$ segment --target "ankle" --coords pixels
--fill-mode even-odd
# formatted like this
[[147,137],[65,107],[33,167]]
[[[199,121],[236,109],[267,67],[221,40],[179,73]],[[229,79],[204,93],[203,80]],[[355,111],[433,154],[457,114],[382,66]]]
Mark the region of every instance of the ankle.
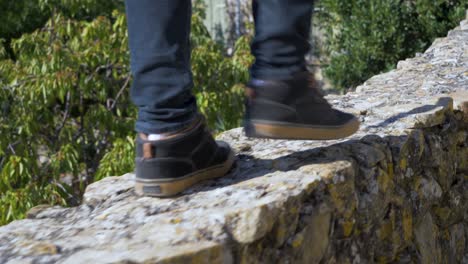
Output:
[[196,117],[194,121],[190,123],[186,126],[180,129],[173,131],[162,133],[150,133],[152,134],[139,133],[139,135],[142,139],[150,141],[158,141],[165,140],[176,137],[181,135],[186,134],[195,129],[196,129],[203,119],[200,115],[199,117]]

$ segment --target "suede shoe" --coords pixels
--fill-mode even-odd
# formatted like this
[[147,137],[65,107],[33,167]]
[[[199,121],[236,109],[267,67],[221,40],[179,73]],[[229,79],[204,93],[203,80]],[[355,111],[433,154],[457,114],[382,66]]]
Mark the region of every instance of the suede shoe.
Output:
[[150,141],[146,134],[139,133],[136,142],[136,179],[135,190],[138,195],[161,197],[167,197],[176,195],[197,183],[204,180],[222,177],[229,171],[233,164],[235,156],[229,145],[221,141],[215,141],[205,124],[204,120],[200,115],[190,127],[163,140]]
[[339,139],[354,134],[359,128],[359,121],[354,115],[333,109],[331,105],[327,102],[322,93],[316,86],[315,80],[309,72],[302,72],[297,74],[292,78],[288,80],[263,80],[253,79],[248,83],[246,93],[246,113],[244,121],[244,129],[247,137],[282,139],[320,140]]

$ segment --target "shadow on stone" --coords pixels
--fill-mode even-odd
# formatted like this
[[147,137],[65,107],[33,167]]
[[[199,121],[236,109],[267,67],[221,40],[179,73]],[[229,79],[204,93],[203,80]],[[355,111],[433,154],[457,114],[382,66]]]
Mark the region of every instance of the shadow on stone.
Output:
[[410,116],[420,115],[422,114],[429,113],[434,110],[441,107],[443,108],[452,103],[453,99],[450,97],[440,97],[442,98],[438,98],[437,102],[434,104],[428,104],[417,107],[409,111],[399,113],[390,117],[375,125],[368,126],[368,128],[379,128],[387,126],[400,120],[406,118]]
[[[256,178],[263,177],[276,172],[282,172],[295,171],[304,166],[312,165],[327,164],[339,161],[354,161],[351,157],[340,151],[345,146],[353,144],[357,140],[351,140],[344,142],[325,147],[314,148],[289,154],[273,159],[256,158],[251,155],[243,153],[238,154],[236,162],[230,172],[225,176],[221,178],[204,182],[199,184],[182,193],[182,195],[192,194],[198,192],[207,192],[216,189],[225,187]],[[330,153],[336,153],[339,155],[330,155]]]

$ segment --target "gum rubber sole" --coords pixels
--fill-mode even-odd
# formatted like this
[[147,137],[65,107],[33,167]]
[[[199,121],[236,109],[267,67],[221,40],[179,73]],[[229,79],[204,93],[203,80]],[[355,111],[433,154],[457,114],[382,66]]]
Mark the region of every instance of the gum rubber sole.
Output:
[[165,180],[157,179],[153,180],[139,179],[137,177],[135,184],[135,193],[140,196],[163,197],[170,197],[178,194],[199,182],[211,179],[219,178],[227,174],[227,173],[231,168],[235,160],[234,152],[231,150],[227,160],[224,163],[201,170],[200,170],[177,179],[163,179]]
[[291,123],[279,122],[273,122],[258,120],[251,120],[250,129],[246,130],[246,135],[250,137],[278,139],[314,140],[324,140],[339,139],[347,137],[355,133],[359,128],[359,122],[357,118],[354,118],[344,124],[339,126],[314,126],[300,125]]

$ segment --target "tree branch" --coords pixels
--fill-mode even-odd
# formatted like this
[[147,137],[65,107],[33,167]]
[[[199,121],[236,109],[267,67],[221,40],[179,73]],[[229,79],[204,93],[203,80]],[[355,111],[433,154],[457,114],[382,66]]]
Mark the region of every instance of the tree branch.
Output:
[[68,91],[66,97],[65,112],[63,116],[62,121],[60,125],[56,130],[56,139],[58,139],[60,133],[64,126],[69,115],[70,101],[70,96],[71,98],[70,91]]
[[113,101],[112,105],[107,109],[111,111],[114,109],[119,98],[125,89],[128,85],[131,78],[131,75],[128,75],[123,85],[118,92],[114,100]]

